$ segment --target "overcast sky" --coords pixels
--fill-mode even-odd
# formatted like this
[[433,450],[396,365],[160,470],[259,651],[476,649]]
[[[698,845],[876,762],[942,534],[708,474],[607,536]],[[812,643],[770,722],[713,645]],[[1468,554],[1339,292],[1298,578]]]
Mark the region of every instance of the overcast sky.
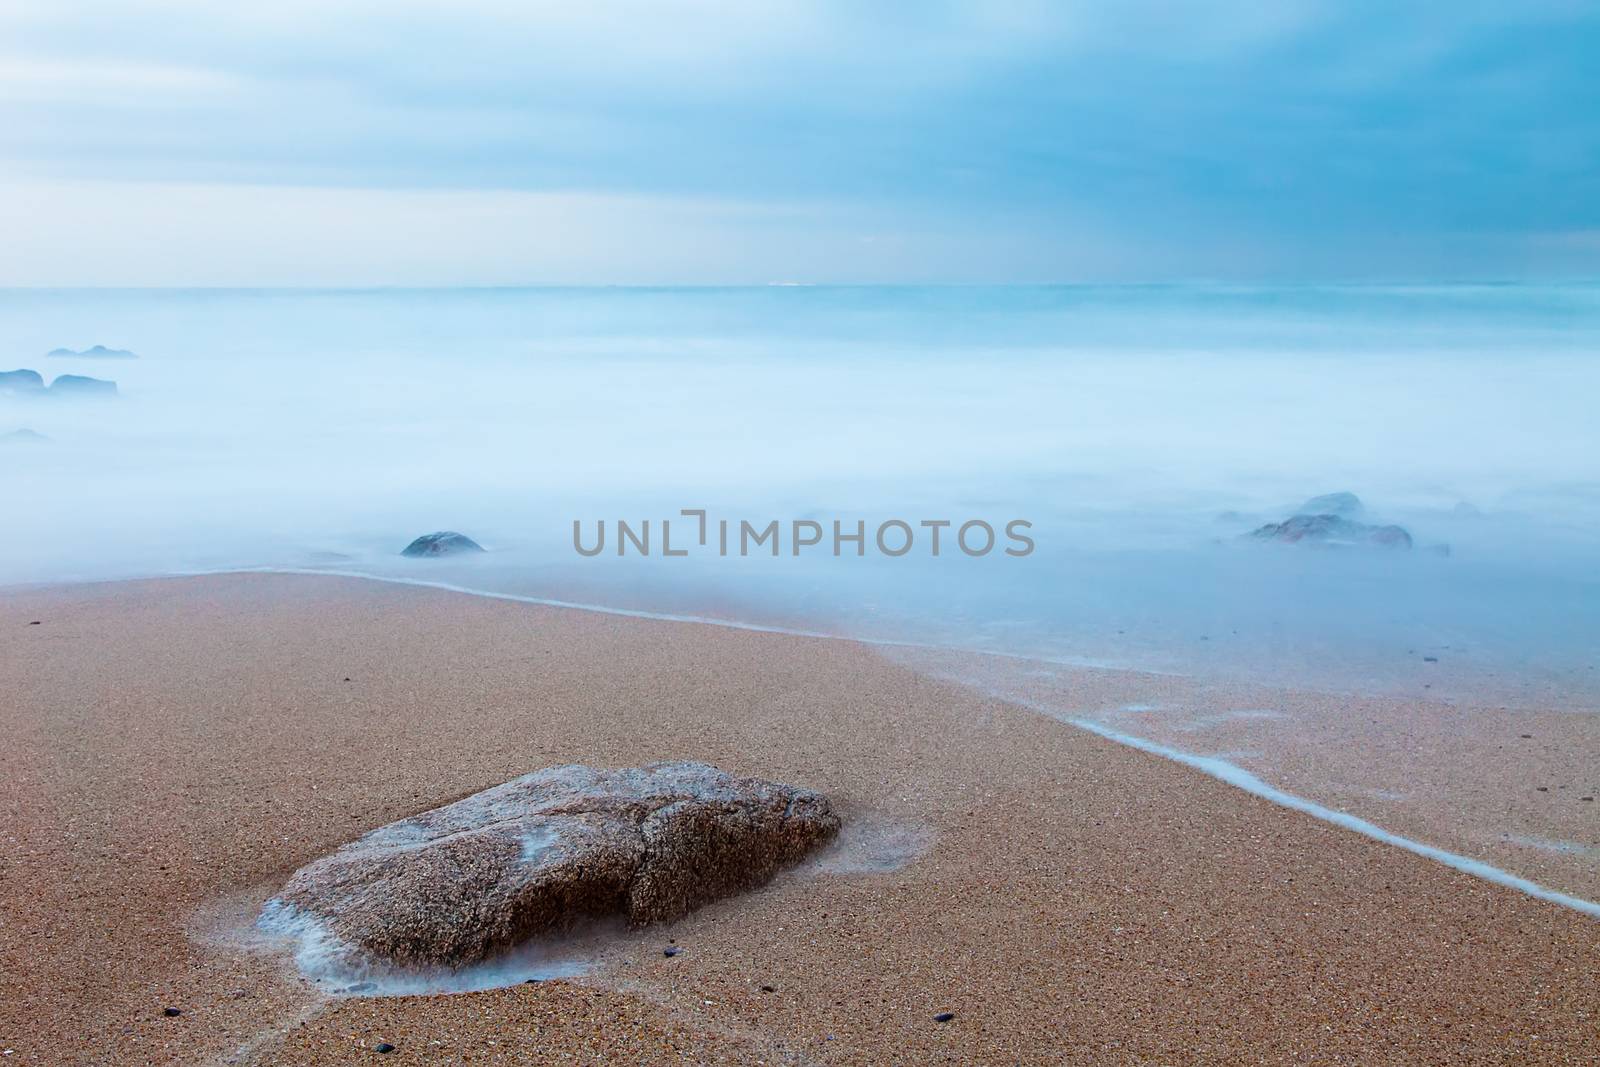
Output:
[[545,283],[988,282],[1600,277],[1600,4],[1579,0],[1093,2],[796,0],[500,0],[220,3],[210,0],[0,0],[0,284],[440,285]]

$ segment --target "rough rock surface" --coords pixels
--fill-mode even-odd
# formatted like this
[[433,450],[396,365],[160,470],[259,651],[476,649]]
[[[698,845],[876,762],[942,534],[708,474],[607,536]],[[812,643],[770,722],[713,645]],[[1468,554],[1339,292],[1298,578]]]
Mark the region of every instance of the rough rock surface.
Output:
[[408,557],[432,557],[457,554],[484,552],[483,548],[470,538],[454,531],[441,531],[418,537],[402,550],[402,555]]
[[93,397],[110,397],[118,395],[117,384],[113,381],[78,375],[60,375],[52,381],[49,391],[52,396]]
[[1413,540],[1407,530],[1395,525],[1375,526],[1352,521],[1332,514],[1294,515],[1281,523],[1269,523],[1246,535],[1256,540],[1289,543],[1302,543],[1335,546],[1340,545],[1368,545],[1388,548],[1411,549]]
[[801,788],[731,775],[697,762],[667,762],[613,771],[570,765],[541,770],[451,804],[382,827],[297,871],[267,910],[311,919],[340,944],[402,966],[457,966],[481,961],[541,934],[558,932],[581,920],[619,915],[636,924],[672,920],[710,901],[760,885],[835,835],[841,823],[824,796]]

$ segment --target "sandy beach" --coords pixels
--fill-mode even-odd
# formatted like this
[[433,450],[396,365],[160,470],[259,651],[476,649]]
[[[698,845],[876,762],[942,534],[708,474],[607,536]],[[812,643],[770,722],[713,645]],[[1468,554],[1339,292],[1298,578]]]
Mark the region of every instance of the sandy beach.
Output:
[[[395,1048],[382,1062],[565,1063],[1595,1063],[1600,1045],[1600,922],[1269,803],[1188,768],[892,661],[862,644],[585,613],[332,577],[233,575],[0,592],[0,834],[0,1043],[8,1063],[371,1063],[381,1041]],[[546,766],[574,761],[617,767],[679,757],[815,788],[831,796],[847,821],[847,852],[788,872],[766,888],[601,944],[588,974],[478,993],[390,998],[328,996],[252,932],[253,916],[293,870],[365,831]],[[1056,701],[1115,708],[1140,696],[1062,669],[1044,681]],[[1194,686],[1183,694],[1189,716],[1253,706],[1244,696]],[[1595,803],[1551,815],[1554,835],[1588,833]],[[1576,893],[1587,884],[1581,868],[1560,868],[1554,879]]]

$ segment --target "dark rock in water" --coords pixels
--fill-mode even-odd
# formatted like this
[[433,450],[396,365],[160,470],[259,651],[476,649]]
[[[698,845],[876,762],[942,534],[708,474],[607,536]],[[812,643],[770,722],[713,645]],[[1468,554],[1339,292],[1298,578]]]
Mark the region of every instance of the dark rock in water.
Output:
[[1374,526],[1351,521],[1332,514],[1296,515],[1281,523],[1269,523],[1246,535],[1254,540],[1335,546],[1342,545],[1366,545],[1390,548],[1411,549],[1412,537],[1403,528],[1394,525]]
[[311,932],[317,943],[358,963],[364,958],[401,966],[459,966],[488,958],[535,937],[558,932],[584,920],[620,915],[635,925],[676,919],[703,904],[758,886],[836,835],[840,822],[825,797],[809,790],[750,778],[737,778],[702,762],[669,762],[613,771],[572,764],[538,771],[440,808],[389,824],[300,869],[263,911],[263,927]]
[[101,345],[97,344],[89,348],[79,351],[63,348],[54,349],[48,353],[48,357],[57,358],[123,359],[134,359],[138,358],[134,352],[123,349],[111,349]]
[[1345,491],[1316,496],[1306,501],[1296,512],[1301,515],[1332,515],[1347,519],[1358,519],[1365,515],[1365,506],[1355,494]]
[[49,442],[49,438],[28,428],[23,428],[4,434],[0,434],[0,445],[11,444],[36,444]]
[[38,372],[30,369],[19,369],[12,371],[0,372],[0,394],[26,394],[42,392],[44,388],[44,380]]
[[403,556],[416,558],[441,556],[465,553],[480,553],[485,550],[473,540],[459,533],[451,531],[441,531],[419,537],[409,544],[402,552]]
[[53,396],[88,397],[98,398],[117,396],[117,382],[78,375],[60,375],[52,382],[48,393]]

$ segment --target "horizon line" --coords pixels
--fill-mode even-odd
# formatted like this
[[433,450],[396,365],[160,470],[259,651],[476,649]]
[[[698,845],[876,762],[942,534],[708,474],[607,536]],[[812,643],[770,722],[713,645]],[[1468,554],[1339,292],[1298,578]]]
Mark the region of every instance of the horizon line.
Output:
[[360,293],[395,292],[579,290],[702,291],[813,289],[841,290],[918,289],[980,290],[985,289],[1039,290],[1062,289],[1150,289],[1173,288],[1252,289],[1334,288],[1338,289],[1425,288],[1504,288],[1544,286],[1587,287],[1600,285],[1600,276],[1511,278],[1275,279],[1209,279],[1018,282],[920,282],[898,281],[868,282],[566,282],[391,284],[380,283],[224,285],[138,285],[0,284],[0,293],[89,292],[182,292],[251,293],[339,292]]

